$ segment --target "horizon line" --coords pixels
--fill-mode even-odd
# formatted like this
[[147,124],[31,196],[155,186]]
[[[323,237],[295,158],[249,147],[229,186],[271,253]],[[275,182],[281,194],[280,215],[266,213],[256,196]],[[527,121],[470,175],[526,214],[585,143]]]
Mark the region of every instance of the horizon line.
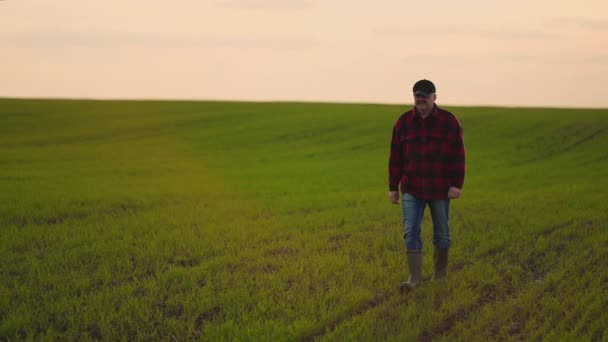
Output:
[[[291,103],[296,104],[337,104],[393,106],[408,106],[413,107],[414,103],[358,101],[345,101],[337,100],[333,101],[321,100],[298,100],[294,99],[286,100],[256,99],[215,99],[193,98],[141,98],[99,97],[50,97],[6,96],[0,95],[0,100],[67,101],[115,102],[216,102],[239,103],[282,103],[287,104]],[[489,104],[455,104],[437,103],[438,106],[443,107],[478,108],[486,108],[541,109],[572,109],[595,110],[608,110],[608,107],[596,107],[592,106],[586,107],[564,107],[548,105],[511,105]]]

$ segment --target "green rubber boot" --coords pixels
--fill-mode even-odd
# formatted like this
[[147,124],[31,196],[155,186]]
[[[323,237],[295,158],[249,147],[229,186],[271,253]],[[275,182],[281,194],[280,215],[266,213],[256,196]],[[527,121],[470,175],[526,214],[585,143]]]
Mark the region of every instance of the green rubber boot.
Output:
[[399,287],[401,292],[406,292],[414,289],[419,286],[422,280],[422,251],[418,250],[408,251],[406,253],[407,259],[410,275],[407,282],[403,282]]
[[442,249],[435,246],[434,253],[434,274],[431,280],[439,281],[444,280],[447,274],[448,254],[448,249]]

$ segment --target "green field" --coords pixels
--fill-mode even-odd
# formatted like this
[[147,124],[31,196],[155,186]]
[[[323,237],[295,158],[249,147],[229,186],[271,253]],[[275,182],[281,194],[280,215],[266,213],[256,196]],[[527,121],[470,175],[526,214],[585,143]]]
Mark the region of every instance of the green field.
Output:
[[[399,294],[398,286],[407,276],[400,207],[388,201],[387,166],[392,125],[409,106],[356,104],[19,100],[0,98],[0,339],[209,340],[514,340],[605,340],[608,336],[608,110],[446,107],[455,113],[463,126],[467,151],[467,173],[462,198],[451,203],[452,244],[449,277],[442,285],[428,281],[409,295]],[[432,271],[431,223],[427,212],[423,232],[425,245],[424,274],[427,281]]]

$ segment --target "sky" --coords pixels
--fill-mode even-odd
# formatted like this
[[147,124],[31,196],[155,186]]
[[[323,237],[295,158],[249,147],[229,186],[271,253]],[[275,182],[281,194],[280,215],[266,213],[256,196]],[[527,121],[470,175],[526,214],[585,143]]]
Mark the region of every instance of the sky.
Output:
[[436,84],[438,105],[467,105],[578,107],[608,107],[608,0],[522,0],[500,1],[474,0],[418,2],[403,0],[182,0],[178,1],[142,0],[0,0],[0,97],[127,99],[164,99],[412,103],[412,85],[419,79],[430,79]]

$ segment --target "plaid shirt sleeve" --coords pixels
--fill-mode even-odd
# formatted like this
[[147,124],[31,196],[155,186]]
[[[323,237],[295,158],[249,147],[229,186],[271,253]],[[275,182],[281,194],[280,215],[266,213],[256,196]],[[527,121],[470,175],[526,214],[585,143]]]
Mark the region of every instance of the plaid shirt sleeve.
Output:
[[454,135],[455,139],[452,141],[451,148],[452,149],[451,154],[452,158],[450,163],[448,165],[448,169],[451,179],[450,186],[462,189],[464,183],[465,171],[465,149],[463,135],[463,131],[461,126],[459,122],[454,118],[455,124],[455,131]]
[[390,150],[389,163],[389,191],[398,191],[401,180],[402,174],[402,167],[403,159],[401,146],[400,141],[400,131],[402,128],[402,122],[401,117],[395,124],[393,128]]

